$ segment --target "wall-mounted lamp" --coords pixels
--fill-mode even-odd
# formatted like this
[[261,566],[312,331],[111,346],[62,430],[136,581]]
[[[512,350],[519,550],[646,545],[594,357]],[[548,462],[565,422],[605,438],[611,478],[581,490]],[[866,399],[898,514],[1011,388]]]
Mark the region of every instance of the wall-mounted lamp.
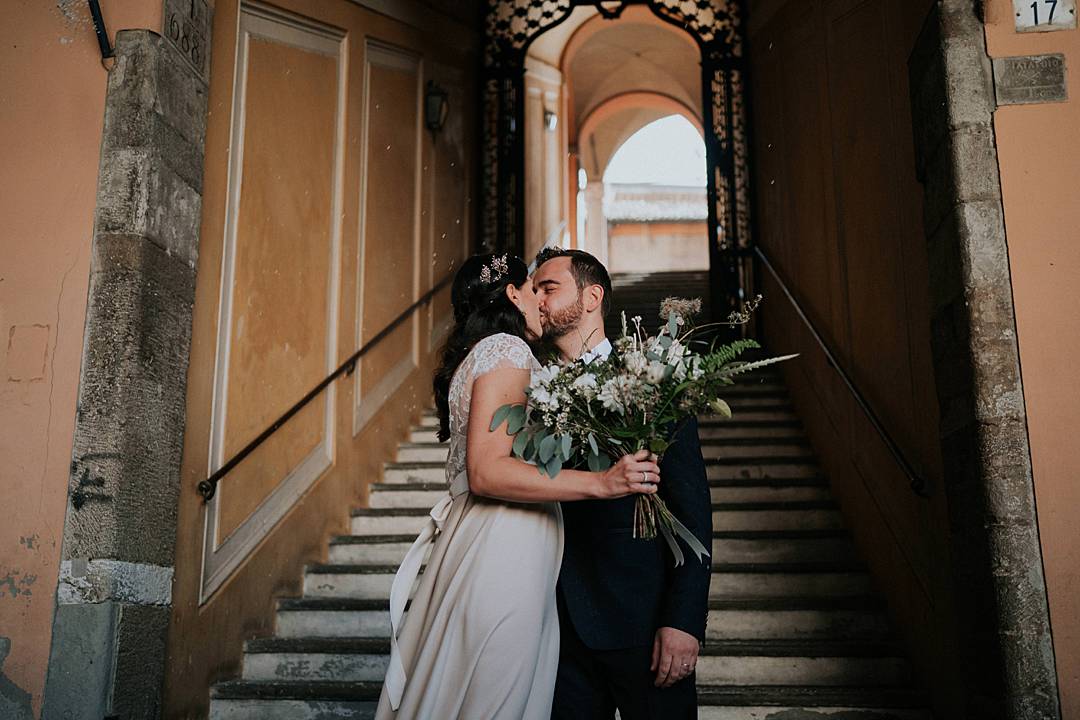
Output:
[[426,87],[424,102],[424,115],[426,127],[434,134],[442,129],[446,121],[449,110],[448,92],[433,81],[429,80]]
[[544,126],[548,132],[554,132],[558,121],[558,117],[556,113],[549,110],[544,110]]

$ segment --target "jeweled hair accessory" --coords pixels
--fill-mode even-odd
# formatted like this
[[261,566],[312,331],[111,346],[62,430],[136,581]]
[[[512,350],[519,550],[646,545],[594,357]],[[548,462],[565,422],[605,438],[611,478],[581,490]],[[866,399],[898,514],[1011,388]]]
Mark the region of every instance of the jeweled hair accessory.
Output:
[[493,258],[490,263],[483,266],[480,275],[480,280],[486,284],[493,282],[499,279],[508,272],[508,254],[504,253],[502,256]]

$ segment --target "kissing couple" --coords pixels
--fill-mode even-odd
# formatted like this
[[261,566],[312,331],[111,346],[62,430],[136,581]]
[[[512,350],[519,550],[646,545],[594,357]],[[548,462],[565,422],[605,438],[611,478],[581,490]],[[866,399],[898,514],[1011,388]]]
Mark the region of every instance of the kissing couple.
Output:
[[[632,537],[636,496],[658,493],[705,547],[711,547],[712,525],[708,484],[695,419],[681,426],[660,462],[647,450],[622,457],[603,473],[564,468],[554,479],[512,454],[513,437],[490,425],[496,409],[508,403],[526,403],[531,374],[542,367],[533,352],[541,341],[556,348],[562,362],[602,362],[613,349],[603,330],[612,295],[610,276],[603,264],[584,251],[551,248],[540,251],[532,277],[523,259],[505,254],[479,254],[467,259],[455,276],[451,296],[455,322],[433,382],[441,442],[450,439],[447,466],[448,495],[431,510],[431,518],[400,566],[391,590],[391,658],[375,718],[490,720],[604,719],[665,720],[697,717],[695,667],[705,634],[711,569],[707,563],[687,563],[674,567],[664,542]],[[404,610],[415,585],[407,616]]]

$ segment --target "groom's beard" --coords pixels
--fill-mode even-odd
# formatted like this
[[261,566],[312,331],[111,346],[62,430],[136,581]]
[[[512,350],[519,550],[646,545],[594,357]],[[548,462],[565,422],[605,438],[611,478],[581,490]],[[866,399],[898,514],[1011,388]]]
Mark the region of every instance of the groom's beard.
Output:
[[544,332],[544,338],[553,340],[562,337],[572,330],[577,328],[584,313],[583,302],[580,295],[574,304],[566,308],[542,315],[542,324]]

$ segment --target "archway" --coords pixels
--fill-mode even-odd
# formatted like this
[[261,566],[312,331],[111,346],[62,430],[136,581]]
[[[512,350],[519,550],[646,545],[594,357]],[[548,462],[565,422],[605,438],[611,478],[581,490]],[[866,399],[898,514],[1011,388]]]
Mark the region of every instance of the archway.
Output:
[[482,241],[485,248],[524,252],[525,204],[525,61],[528,48],[540,36],[567,21],[576,8],[592,7],[603,20],[617,20],[632,6],[643,6],[657,18],[686,32],[700,51],[701,81],[701,125],[705,130],[711,306],[718,316],[737,309],[752,289],[749,180],[747,157],[746,120],[743,101],[742,0],[688,4],[669,0],[625,0],[621,2],[601,2],[597,0],[497,0],[488,7],[485,50]]

